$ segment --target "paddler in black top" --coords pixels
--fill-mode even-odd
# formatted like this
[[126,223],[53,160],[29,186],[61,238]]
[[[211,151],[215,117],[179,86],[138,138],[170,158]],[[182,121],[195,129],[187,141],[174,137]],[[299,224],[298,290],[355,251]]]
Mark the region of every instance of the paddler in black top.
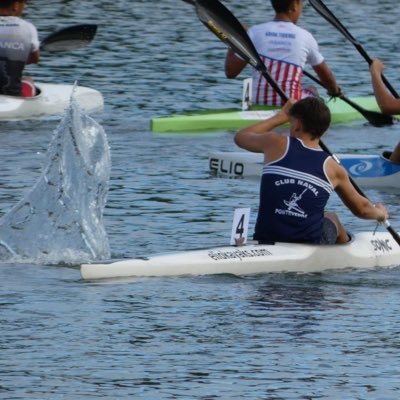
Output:
[[[351,212],[359,218],[375,220],[381,222],[388,218],[388,212],[382,204],[373,205],[368,199],[359,194],[351,182],[345,169],[319,147],[319,140],[330,125],[330,110],[320,98],[310,97],[296,101],[292,98],[286,103],[282,110],[272,117],[240,130],[235,136],[235,141],[238,146],[252,152],[264,153],[264,167],[261,181],[259,209],[255,230],[254,239],[262,243],[279,241],[324,244],[345,243],[349,240],[349,236],[335,213],[324,212],[331,191],[335,191]],[[277,127],[290,121],[290,135],[286,136],[272,131]]]
[[[381,60],[375,58],[370,66],[370,71],[372,84],[375,96],[380,109],[382,113],[390,115],[395,115],[400,114],[400,99],[393,97],[391,93],[387,89],[382,79],[382,74],[384,69],[384,65]],[[388,158],[393,162],[400,164],[400,141]]]
[[33,24],[22,19],[21,16],[27,3],[26,0],[0,0],[0,94],[19,96],[30,97],[35,95],[35,89],[32,78],[28,77],[23,77],[23,72],[25,65],[39,62],[39,42],[37,30]]

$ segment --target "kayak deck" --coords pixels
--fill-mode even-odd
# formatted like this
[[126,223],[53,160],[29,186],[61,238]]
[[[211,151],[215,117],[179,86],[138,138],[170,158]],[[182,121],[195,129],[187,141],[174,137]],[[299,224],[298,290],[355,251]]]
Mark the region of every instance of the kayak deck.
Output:
[[[250,125],[259,121],[273,116],[279,108],[275,107],[263,107],[257,106],[248,111],[244,111],[236,109],[206,110],[189,112],[184,114],[158,117],[151,120],[151,130],[154,132],[193,132],[217,130],[236,130]],[[352,107],[340,99],[333,99],[329,101],[326,100],[332,116],[332,123],[346,123],[357,120],[364,120],[364,117]],[[374,111],[380,111],[374,96],[362,96],[350,98],[356,103],[367,110]]]
[[96,279],[134,277],[194,275],[225,274],[246,275],[276,272],[316,272],[333,269],[386,267],[400,265],[400,247],[388,232],[362,232],[355,234],[351,241],[343,245],[312,245],[292,243],[277,243],[269,245],[252,244],[239,247],[229,246],[159,255],[143,259],[130,259],[102,264],[81,264],[81,275],[84,280]]
[[62,115],[69,105],[72,92],[74,91],[74,97],[77,102],[84,112],[93,112],[102,111],[104,104],[103,97],[101,93],[94,89],[82,86],[78,86],[63,84],[38,83],[36,85],[40,92],[37,96],[29,98],[18,97],[14,96],[0,95],[0,120],[7,121],[34,119],[42,118],[48,116]]

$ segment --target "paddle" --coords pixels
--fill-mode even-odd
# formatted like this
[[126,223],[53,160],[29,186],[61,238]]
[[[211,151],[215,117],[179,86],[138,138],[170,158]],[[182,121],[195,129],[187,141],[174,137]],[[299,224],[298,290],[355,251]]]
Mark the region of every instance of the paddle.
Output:
[[[241,24],[231,12],[221,3],[217,0],[194,0],[197,14],[200,21],[218,37],[222,41],[260,72],[285,102],[289,99],[269,73],[266,67],[262,61],[246,31]],[[385,220],[384,225],[396,242],[400,245],[400,237],[387,220]],[[319,143],[322,149],[330,155],[334,160],[340,164],[340,160],[328,149],[321,140]],[[350,176],[350,180],[354,187],[363,197],[367,197]]]
[[[355,47],[361,55],[367,62],[369,65],[373,62],[371,58],[362,46],[351,34],[328,8],[321,0],[309,0],[310,3],[315,10],[324,18],[329,22],[347,38]],[[387,80],[383,74],[382,79],[386,86],[395,98],[400,98],[399,94],[396,91]]]
[[67,27],[59,30],[49,35],[44,38],[40,45],[40,50],[53,51],[65,51],[77,49],[87,46],[93,39],[96,33],[97,29],[97,25],[93,24],[81,24]]
[[[380,127],[388,125],[392,125],[397,119],[389,115],[380,113],[375,111],[370,111],[365,109],[348,98],[343,95],[339,98],[348,104],[355,109],[367,119],[373,126]],[[308,72],[303,69],[303,74],[305,75],[315,82],[321,86],[325,88],[324,84],[317,78]]]

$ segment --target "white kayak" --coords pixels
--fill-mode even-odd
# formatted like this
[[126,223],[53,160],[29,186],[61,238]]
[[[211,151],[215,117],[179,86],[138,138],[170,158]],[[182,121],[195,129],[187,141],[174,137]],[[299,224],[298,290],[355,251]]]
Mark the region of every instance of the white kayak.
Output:
[[[383,156],[379,155],[361,154],[336,154],[341,163],[355,181],[362,186],[373,188],[391,188],[396,189],[400,188],[400,164],[393,163]],[[264,163],[262,154],[238,151],[240,152],[210,152],[208,158],[210,171],[221,177],[251,178],[256,177],[261,177]]]
[[103,264],[82,264],[80,269],[82,278],[87,280],[96,279],[134,277],[225,274],[245,275],[278,272],[316,272],[332,269],[388,267],[400,265],[400,247],[388,232],[361,232],[355,234],[350,242],[342,245],[317,245],[290,243],[278,243],[266,245],[252,244],[239,247],[232,246],[220,247],[161,255],[140,259],[129,259]]
[[[25,98],[13,96],[0,95],[0,120],[7,121],[33,119],[43,118],[47,116],[62,115],[70,102],[71,95],[74,85],[61,84],[39,83],[34,82],[40,92],[37,96],[30,98]],[[75,92],[74,96],[80,107],[86,112],[96,112],[102,110],[104,105],[103,97],[101,93],[94,89],[81,86],[75,86]]]

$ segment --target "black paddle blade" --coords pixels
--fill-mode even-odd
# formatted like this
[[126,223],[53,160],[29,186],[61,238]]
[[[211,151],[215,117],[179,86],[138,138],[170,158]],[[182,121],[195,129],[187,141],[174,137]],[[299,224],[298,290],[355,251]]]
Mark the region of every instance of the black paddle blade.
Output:
[[348,98],[344,96],[340,98],[355,109],[367,119],[370,124],[376,127],[382,127],[394,124],[398,120],[390,115],[384,114],[374,111],[370,111],[363,108]]
[[380,112],[371,111],[363,109],[363,112],[359,112],[367,119],[370,124],[376,127],[384,127],[390,125],[392,125],[399,122],[400,121],[396,118],[390,115],[379,113]]
[[230,47],[239,55],[248,62],[255,68],[259,70],[263,68],[264,66],[254,46],[242,25],[232,13],[221,3],[217,0],[196,0],[195,4],[198,17],[202,23],[218,37],[222,41]]
[[97,25],[93,24],[82,24],[67,27],[62,29],[47,36],[42,42],[40,48],[41,50],[52,51],[65,51],[77,49],[87,46],[93,39],[96,33],[97,29]]
[[[359,112],[372,125],[377,127],[381,127],[393,124],[397,120],[391,116],[374,111],[370,111],[365,109],[345,96],[341,96],[340,99],[348,104]],[[310,73],[303,69],[303,74],[321,86],[325,88],[325,87],[321,81]]]

